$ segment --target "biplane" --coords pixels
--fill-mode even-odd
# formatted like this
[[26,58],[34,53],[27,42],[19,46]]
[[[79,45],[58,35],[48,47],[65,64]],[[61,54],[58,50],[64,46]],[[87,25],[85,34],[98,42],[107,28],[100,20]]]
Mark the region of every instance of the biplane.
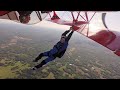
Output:
[[[120,56],[120,33],[116,31],[112,30],[107,26],[106,21],[106,17],[109,12],[105,11],[104,12],[100,11],[30,11],[32,12],[28,14],[30,18],[29,18],[27,22],[22,22],[20,19],[20,15],[19,11],[0,11],[0,19],[7,19],[15,21],[21,23],[29,25],[38,23],[42,21],[43,20],[45,20],[62,25],[67,25],[73,27],[73,30],[87,37],[104,46],[112,51],[117,55]],[[97,17],[97,15],[99,15],[101,19],[102,22],[101,22],[104,26],[105,27],[104,29],[96,30],[91,30],[89,29],[91,22],[92,24],[92,18],[93,20],[95,16]],[[29,11],[24,11],[24,15],[25,14]],[[98,20],[97,19],[97,18],[94,19]]]

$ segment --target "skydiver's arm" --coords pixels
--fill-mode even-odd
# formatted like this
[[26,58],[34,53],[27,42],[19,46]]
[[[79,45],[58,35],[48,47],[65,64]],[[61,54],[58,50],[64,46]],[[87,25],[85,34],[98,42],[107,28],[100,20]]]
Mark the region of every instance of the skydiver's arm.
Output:
[[65,35],[71,31],[69,30],[65,31],[62,35],[63,36],[67,36]]
[[70,31],[72,32],[67,36],[66,41],[69,41],[74,31]]

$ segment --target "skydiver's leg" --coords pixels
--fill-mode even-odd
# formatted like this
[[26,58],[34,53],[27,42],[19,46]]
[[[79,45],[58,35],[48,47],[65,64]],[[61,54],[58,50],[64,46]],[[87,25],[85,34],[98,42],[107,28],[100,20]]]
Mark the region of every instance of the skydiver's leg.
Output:
[[72,36],[74,31],[71,31],[71,34],[70,32],[66,39],[66,41],[69,41],[71,37]]
[[33,70],[37,69],[41,67],[49,62],[54,60],[56,58],[54,57],[49,57],[44,60],[39,64],[34,67]]
[[44,56],[49,56],[49,51],[45,52],[40,54],[39,55],[33,62],[36,62]]

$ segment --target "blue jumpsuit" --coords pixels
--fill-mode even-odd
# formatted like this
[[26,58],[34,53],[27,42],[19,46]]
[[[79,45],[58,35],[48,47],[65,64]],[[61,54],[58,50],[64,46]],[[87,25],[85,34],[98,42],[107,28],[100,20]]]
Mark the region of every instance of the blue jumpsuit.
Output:
[[[61,58],[64,54],[68,46],[68,43],[74,31],[73,31],[65,38],[65,42],[63,43],[60,42],[60,41],[56,44],[54,46],[51,50],[46,52],[42,53],[42,56],[41,55],[41,54],[36,58],[37,60],[42,58],[40,57],[46,56],[48,56],[48,58],[47,58],[40,63],[40,64],[34,67],[39,68],[41,67],[45,64],[51,61],[52,61],[57,57]],[[67,33],[71,31],[69,30],[67,31],[65,31],[62,35],[62,36],[66,36]],[[58,56],[59,54],[60,56],[61,57]]]
[[[59,48],[59,52],[66,50],[66,49],[68,45],[68,41],[64,41],[66,42],[62,44],[63,43],[59,42],[55,45],[54,46],[51,50],[43,53],[43,56],[47,56],[49,57],[45,59],[45,62],[48,63],[48,62],[53,60],[57,57],[54,56],[58,51]],[[61,47],[60,48],[60,46],[61,46]]]

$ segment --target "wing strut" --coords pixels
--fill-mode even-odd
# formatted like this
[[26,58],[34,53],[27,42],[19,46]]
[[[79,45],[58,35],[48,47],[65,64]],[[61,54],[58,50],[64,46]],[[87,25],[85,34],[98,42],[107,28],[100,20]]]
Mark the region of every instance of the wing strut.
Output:
[[52,16],[51,20],[60,19],[56,13],[57,12],[53,11],[53,18]]
[[41,15],[39,11],[36,11],[36,13],[40,21],[42,21]]
[[107,24],[106,26],[105,19],[106,13],[102,13],[102,21],[105,27],[108,29]]

